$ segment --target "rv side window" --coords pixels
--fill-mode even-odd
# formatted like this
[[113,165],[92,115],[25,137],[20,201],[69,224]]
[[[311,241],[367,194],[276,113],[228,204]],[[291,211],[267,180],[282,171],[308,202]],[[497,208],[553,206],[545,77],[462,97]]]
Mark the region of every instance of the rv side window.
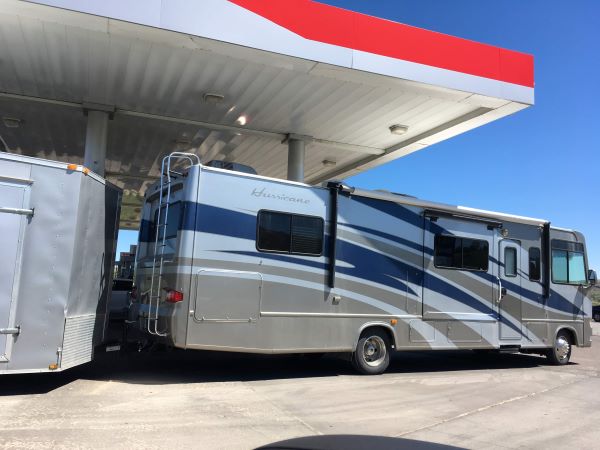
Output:
[[541,260],[541,253],[540,248],[534,247],[529,249],[529,281],[540,281],[541,277],[541,266],[540,268]]
[[317,256],[321,255],[323,243],[323,232],[324,224],[323,219],[319,217],[296,215],[284,213],[268,211],[260,211],[258,215],[257,238],[257,248],[261,251],[280,252],[294,254]]
[[488,242],[483,240],[456,237],[452,236],[436,235],[434,246],[434,266],[442,268],[451,268],[465,270],[488,271]]
[[506,247],[504,257],[504,264],[505,276],[510,277],[517,277],[517,253],[516,248],[512,247]]
[[565,241],[552,240],[552,280],[555,283],[583,285],[587,282],[583,244]]

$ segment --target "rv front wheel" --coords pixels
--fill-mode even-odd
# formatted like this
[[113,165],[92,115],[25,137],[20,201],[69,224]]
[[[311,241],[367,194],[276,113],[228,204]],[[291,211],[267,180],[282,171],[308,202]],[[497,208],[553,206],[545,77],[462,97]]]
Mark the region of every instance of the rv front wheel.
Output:
[[389,365],[390,359],[390,348],[389,339],[385,332],[377,329],[367,330],[361,334],[356,349],[352,355],[352,362],[355,369],[362,374],[371,375],[375,375],[383,373]]
[[557,333],[554,344],[547,352],[547,357],[550,362],[555,365],[564,365],[568,364],[571,355],[572,345],[571,338],[568,332],[562,330]]

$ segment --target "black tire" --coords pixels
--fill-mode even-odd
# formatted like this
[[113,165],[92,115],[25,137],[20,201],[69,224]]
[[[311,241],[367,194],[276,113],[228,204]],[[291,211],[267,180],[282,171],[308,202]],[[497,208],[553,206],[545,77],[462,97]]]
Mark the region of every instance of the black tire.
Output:
[[560,330],[557,334],[553,346],[547,350],[546,355],[549,361],[553,365],[565,365],[569,363],[570,358],[573,344],[570,333],[564,330]]
[[377,375],[383,373],[388,368],[390,360],[390,353],[391,347],[388,335],[380,329],[367,329],[360,335],[356,349],[352,354],[352,363],[354,368],[360,373],[366,375]]

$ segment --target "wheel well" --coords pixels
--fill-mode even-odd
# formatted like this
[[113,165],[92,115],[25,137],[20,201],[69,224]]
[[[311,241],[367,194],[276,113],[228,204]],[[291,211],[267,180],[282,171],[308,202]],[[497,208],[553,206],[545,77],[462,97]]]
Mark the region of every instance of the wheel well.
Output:
[[386,326],[385,326],[378,324],[372,324],[374,325],[369,325],[363,328],[360,333],[360,336],[363,336],[367,331],[371,331],[375,329],[380,330],[384,332],[388,338],[391,345],[394,349],[396,347],[394,335],[391,329]]
[[572,329],[568,328],[560,328],[557,332],[557,336],[561,331],[566,333],[569,338],[570,343],[574,345],[577,345],[577,336],[575,332]]

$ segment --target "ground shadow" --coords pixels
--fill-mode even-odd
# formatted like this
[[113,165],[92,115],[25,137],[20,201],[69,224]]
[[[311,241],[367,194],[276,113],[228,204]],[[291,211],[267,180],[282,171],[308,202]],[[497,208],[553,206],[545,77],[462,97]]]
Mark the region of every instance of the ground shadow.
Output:
[[260,447],[255,450],[358,450],[367,449],[390,450],[459,450],[463,447],[457,447],[448,445],[410,439],[371,435],[320,435],[316,436],[308,436],[277,442]]
[[[3,375],[0,379],[0,396],[36,394],[46,393],[79,379],[155,385],[160,384],[203,383],[229,381],[246,381],[339,376],[343,375],[358,376],[344,356],[328,355],[319,359],[309,358],[298,355],[262,355],[174,349],[170,351],[124,352],[97,353],[93,362],[58,373]],[[478,353],[470,351],[419,351],[395,353],[387,373],[422,373],[509,369],[534,367],[546,364],[546,359],[535,355],[516,354]]]

